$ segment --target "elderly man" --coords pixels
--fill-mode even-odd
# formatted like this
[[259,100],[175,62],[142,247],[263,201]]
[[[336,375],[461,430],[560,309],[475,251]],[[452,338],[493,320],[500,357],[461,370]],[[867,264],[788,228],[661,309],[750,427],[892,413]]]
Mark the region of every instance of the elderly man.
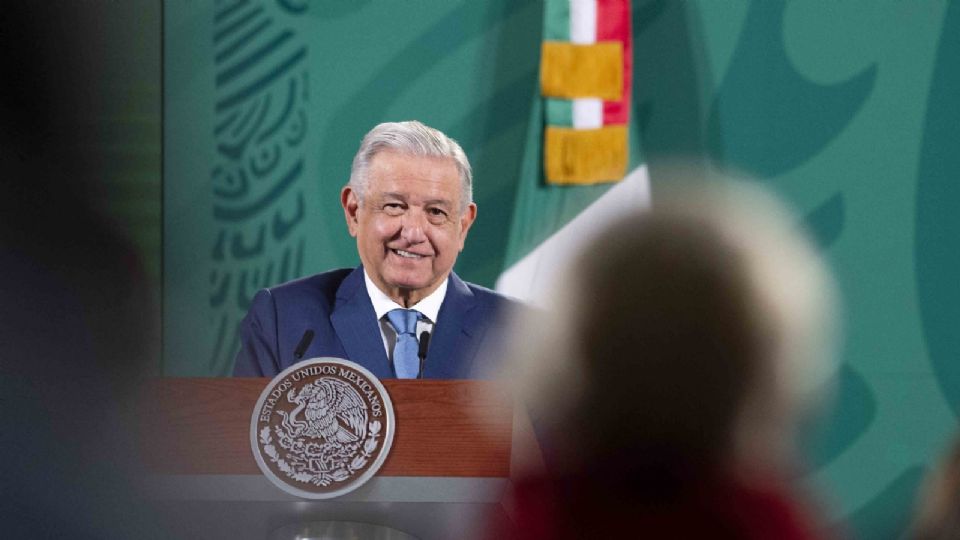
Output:
[[241,326],[241,348],[235,361],[235,376],[273,376],[302,359],[321,356],[345,357],[363,366],[380,378],[469,378],[491,373],[487,362],[499,348],[498,317],[511,302],[487,289],[463,282],[452,270],[478,212],[472,200],[472,172],[462,147],[442,133],[415,121],[379,124],[365,136],[353,162],[349,183],[340,194],[349,233],[355,237],[362,265],[355,269],[337,269],[259,291]]

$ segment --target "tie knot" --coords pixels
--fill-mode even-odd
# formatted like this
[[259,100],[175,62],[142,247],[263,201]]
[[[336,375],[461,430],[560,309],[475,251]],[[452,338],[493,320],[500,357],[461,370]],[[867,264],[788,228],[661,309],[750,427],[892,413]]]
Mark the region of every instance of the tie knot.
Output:
[[416,324],[420,317],[420,312],[410,309],[394,309],[386,314],[391,324],[399,334],[404,334],[415,335]]

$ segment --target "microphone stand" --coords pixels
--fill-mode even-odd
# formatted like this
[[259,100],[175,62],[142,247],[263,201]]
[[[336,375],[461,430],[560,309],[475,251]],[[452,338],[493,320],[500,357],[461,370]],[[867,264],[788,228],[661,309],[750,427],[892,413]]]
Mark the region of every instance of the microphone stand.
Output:
[[431,335],[429,331],[425,331],[420,334],[418,351],[419,363],[418,379],[423,379],[424,364],[428,348]]

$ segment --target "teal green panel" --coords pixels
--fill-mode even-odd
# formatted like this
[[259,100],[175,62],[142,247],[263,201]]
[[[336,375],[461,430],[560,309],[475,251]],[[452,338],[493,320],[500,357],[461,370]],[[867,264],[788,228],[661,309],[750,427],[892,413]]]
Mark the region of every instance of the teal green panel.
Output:
[[630,130],[631,139],[638,141],[643,155],[637,160],[647,164],[651,172],[652,187],[655,201],[658,188],[662,181],[669,182],[660,172],[676,165],[676,160],[683,159],[686,167],[701,167],[703,163],[704,113],[710,88],[702,59],[705,54],[698,19],[688,3],[662,0],[633,2],[632,23],[634,42],[633,106]]
[[843,365],[839,371],[836,382],[837,390],[837,400],[826,419],[810,427],[816,431],[805,433],[806,450],[812,467],[817,468],[825,466],[850,447],[858,440],[876,419],[877,412],[876,397],[864,378],[848,365]]
[[820,247],[825,249],[831,246],[841,235],[845,221],[845,206],[843,196],[839,194],[835,194],[805,216],[803,225]]
[[851,121],[868,97],[876,82],[877,65],[868,67],[846,81],[830,85],[823,85],[811,81],[795,70],[786,53],[784,42],[784,23],[787,0],[753,0],[734,57],[715,98],[709,121],[708,135],[712,156],[719,162],[761,176],[773,176],[789,171],[825,148]]
[[[472,281],[492,286],[502,270],[505,253],[505,240],[515,204],[517,170],[525,135],[529,113],[529,95],[537,91],[538,79],[536,69],[531,69],[526,75],[520,77],[488,99],[476,105],[451,131],[469,133],[467,137],[461,137],[460,141],[470,156],[475,171],[485,171],[478,181],[482,183],[482,190],[474,195],[480,206],[480,213],[471,231],[467,249],[458,258],[456,272]],[[469,131],[465,126],[475,126]]]
[[[960,27],[955,4],[946,2],[907,3],[894,1],[802,2],[733,1],[729,5],[706,1],[692,4],[702,27],[690,40],[702,39],[704,64],[699,66],[699,88],[710,106],[704,116],[706,155],[723,166],[752,173],[794,207],[835,274],[841,295],[842,345],[836,399],[825,418],[803,435],[810,473],[836,507],[829,509],[864,538],[897,538],[912,512],[914,492],[925,466],[957,428],[960,342],[957,337],[960,251],[952,248],[960,236],[957,145],[960,135],[957,32]],[[661,153],[644,141],[653,168]],[[652,103],[649,122],[656,122],[657,111]]]
[[917,184],[915,257],[916,261],[916,280],[925,341],[940,386],[955,415],[960,419],[960,211],[960,92],[960,4],[953,2],[949,6],[937,53],[937,64],[928,98]]
[[859,538],[874,540],[894,540],[902,538],[912,519],[912,512],[916,502],[917,489],[925,473],[924,467],[912,467],[899,475],[865,505],[846,519],[846,526]]

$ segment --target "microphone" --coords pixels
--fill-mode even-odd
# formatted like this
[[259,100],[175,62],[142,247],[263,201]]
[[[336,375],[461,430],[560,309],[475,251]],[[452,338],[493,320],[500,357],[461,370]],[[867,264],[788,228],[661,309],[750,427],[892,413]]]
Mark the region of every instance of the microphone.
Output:
[[430,337],[431,335],[429,331],[425,331],[420,334],[418,351],[419,365],[418,379],[423,377],[423,367],[429,345]]
[[306,330],[294,351],[294,358],[298,360],[302,359],[307,349],[311,343],[314,336],[314,331],[311,329]]

